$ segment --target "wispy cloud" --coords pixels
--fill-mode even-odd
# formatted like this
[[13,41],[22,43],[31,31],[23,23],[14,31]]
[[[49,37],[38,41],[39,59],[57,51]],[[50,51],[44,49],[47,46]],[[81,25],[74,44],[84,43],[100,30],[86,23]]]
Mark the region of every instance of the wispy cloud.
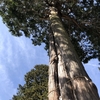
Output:
[[[1,65],[0,64],[0,98],[4,100],[7,100],[8,96],[10,100],[11,96],[12,98],[12,94],[16,93],[16,88],[14,88],[14,84],[13,83],[10,79],[9,75],[5,66]],[[4,95],[3,99],[1,96]],[[4,93],[6,94],[3,94]]]
[[[30,52],[31,48],[32,47],[28,47],[30,46],[24,43],[27,40],[18,39],[20,38],[12,37],[11,35],[8,31],[6,27],[2,24],[2,25],[0,24],[3,28],[0,29],[0,99],[3,100],[7,100],[11,98],[13,94],[15,94],[17,88],[19,83],[23,82],[24,78],[25,73],[26,75],[26,71],[25,69],[27,68],[29,60],[29,57],[28,52]],[[34,55],[35,55],[35,52],[31,53]],[[34,50],[35,49],[31,50],[34,51]],[[24,65],[23,63],[24,61]]]
[[0,99],[3,100],[7,100],[9,97],[9,100],[12,96],[12,95],[16,93],[16,87],[15,89],[14,84],[9,75],[9,71],[8,71],[10,63],[11,63],[11,59],[13,58],[12,55],[12,45],[10,44],[9,37],[5,36],[5,39],[3,35],[6,35],[0,32]]
[[[0,100],[7,100],[11,98],[11,95],[15,94],[16,90],[18,86],[18,84],[20,84],[24,83],[24,75],[37,64],[49,63],[48,62],[48,58],[46,52],[44,52],[44,48],[38,47],[40,46],[34,47],[31,43],[31,41],[27,38],[23,37],[17,38],[18,37],[13,37],[8,31],[8,30],[5,26],[5,25],[1,23],[1,19],[0,21],[0,29],[1,27],[0,32]],[[6,93],[6,97],[5,95]]]

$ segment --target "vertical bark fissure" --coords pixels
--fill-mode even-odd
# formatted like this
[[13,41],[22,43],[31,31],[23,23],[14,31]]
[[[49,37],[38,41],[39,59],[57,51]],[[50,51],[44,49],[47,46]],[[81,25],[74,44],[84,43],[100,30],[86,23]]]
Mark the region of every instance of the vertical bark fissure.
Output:
[[[68,85],[71,87],[71,90],[69,90],[71,94],[74,94],[70,96],[69,95],[67,99],[67,97],[65,98],[60,99],[63,100],[78,100],[74,90],[73,82],[72,78],[71,78],[69,73],[67,69],[67,68],[68,65],[69,67],[69,62],[68,64],[66,67],[66,64],[63,59],[62,56],[62,52],[61,54],[62,50],[61,52],[60,47],[58,42],[55,38],[57,44],[58,58],[59,58],[58,61],[58,66],[61,67],[59,64],[59,62],[62,62],[63,63],[63,67],[65,67],[65,71],[68,72],[66,74],[67,76],[66,77],[67,81],[65,83],[67,86],[64,88],[66,89]],[[58,87],[61,88],[61,86]],[[62,59],[62,60],[61,61],[61,59]],[[63,91],[63,90],[62,89],[62,91]],[[62,93],[61,92],[61,94],[62,94]],[[65,93],[65,95],[66,95],[66,94]],[[62,98],[62,95],[61,96]]]
[[[59,50],[59,44],[58,46],[59,42],[58,44],[59,41],[55,39],[59,36],[56,37],[56,35],[55,37],[56,31],[55,29],[57,29],[56,25],[54,25],[54,28],[53,25],[54,24],[56,24],[55,19],[56,19],[55,17],[53,21],[55,22],[50,21],[53,23],[51,23],[51,27],[53,30],[54,37],[56,45],[55,45],[57,49],[57,52],[58,56],[57,54],[58,58],[58,73],[59,83],[59,87],[61,94],[60,92],[61,95],[60,96],[62,100],[66,100],[70,99],[71,100],[75,100],[73,98],[73,94],[72,96],[70,95],[69,97],[69,94],[72,94],[72,90],[71,83],[72,82],[66,83],[66,81],[69,81],[69,77],[66,71],[66,66],[64,64],[64,60],[62,58],[62,52],[64,51]],[[53,14],[54,14],[56,13],[51,11],[51,21],[52,19]],[[69,91],[66,91],[67,90]]]
[[[57,58],[58,74],[59,84],[60,96],[62,100],[99,100],[99,96],[96,89],[94,88],[90,84],[91,80],[87,74],[75,51],[71,43],[67,33],[66,32],[62,24],[58,15],[57,14],[57,8],[56,11],[54,7],[52,7],[51,10],[51,17],[50,15],[51,27],[53,32],[54,40],[53,40],[55,43]],[[91,93],[91,91],[93,91],[95,92]],[[94,95],[92,97],[91,94]],[[54,99],[49,99],[52,100]]]
[[54,38],[52,31],[51,30],[51,34],[49,36],[50,40],[49,38],[49,45],[50,49],[49,47],[50,51],[49,49],[50,59],[49,72],[49,80],[48,84],[49,88],[48,86],[48,93],[49,91],[48,96],[49,100],[58,100],[59,98],[59,92],[58,79],[58,73],[57,69],[58,71],[58,66],[57,65],[58,61],[56,48],[55,44],[56,46]]
[[56,78],[57,86],[59,94],[60,96],[59,86],[57,85],[59,85],[58,72],[58,55],[57,48],[57,44],[54,37],[54,34],[51,27],[51,32],[54,43],[54,48],[56,55],[56,65],[57,63],[56,69],[57,73],[56,74]]

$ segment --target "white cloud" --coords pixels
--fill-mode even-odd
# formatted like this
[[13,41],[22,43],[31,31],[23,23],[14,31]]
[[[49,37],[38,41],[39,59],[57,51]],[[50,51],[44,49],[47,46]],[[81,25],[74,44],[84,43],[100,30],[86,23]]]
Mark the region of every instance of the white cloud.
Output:
[[24,75],[37,64],[49,63],[48,62],[48,58],[46,52],[44,52],[44,48],[40,47],[39,46],[35,47],[31,44],[31,42],[28,38],[22,37],[18,38],[13,36],[9,33],[7,28],[6,28],[4,24],[1,23],[1,19],[0,21],[0,29],[1,27],[0,32],[0,100],[8,100],[8,98],[10,99],[13,94],[15,94],[17,87],[18,89],[18,84],[22,84],[24,80]]
[[[16,94],[16,88],[14,88],[14,84],[13,83],[10,79],[9,75],[7,71],[6,66],[0,65],[0,78],[1,76],[0,81],[0,96],[1,100],[6,100],[8,97],[10,99],[15,92]],[[2,96],[3,94],[4,96],[5,97]],[[5,94],[4,95],[4,93],[5,93]],[[3,98],[2,99],[2,97],[3,97]]]
[[[23,82],[24,78],[24,76],[26,73],[27,66],[28,66],[30,54],[35,55],[35,50],[28,45],[27,40],[18,38],[11,36],[11,35],[8,31],[6,27],[2,24],[2,25],[0,24],[1,27],[0,32],[0,99],[3,100],[7,100],[11,98],[13,94],[15,94],[17,88],[19,83]],[[24,65],[23,63],[24,61]],[[33,52],[30,52],[31,51]]]

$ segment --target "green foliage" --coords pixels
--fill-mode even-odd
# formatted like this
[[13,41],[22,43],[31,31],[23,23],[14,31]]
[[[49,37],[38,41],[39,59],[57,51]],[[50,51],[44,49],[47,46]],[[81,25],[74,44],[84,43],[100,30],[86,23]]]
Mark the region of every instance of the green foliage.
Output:
[[1,0],[0,10],[0,14],[2,17],[5,24],[6,22],[6,24],[13,35],[18,36],[25,35],[26,37],[30,37],[34,45],[40,45],[44,42],[46,45],[46,49],[48,49],[48,43],[49,39],[48,37],[51,31],[49,18],[50,12],[49,7],[54,6],[58,11],[59,16],[61,19],[66,30],[69,34],[71,40],[81,60],[82,61],[86,63],[89,60],[93,58],[98,58],[100,61],[100,0]]
[[13,96],[12,100],[47,100],[47,90],[48,76],[48,66],[46,65],[37,65],[33,68],[35,69],[33,69],[25,75],[25,82],[24,86],[19,85],[18,91],[16,95]]

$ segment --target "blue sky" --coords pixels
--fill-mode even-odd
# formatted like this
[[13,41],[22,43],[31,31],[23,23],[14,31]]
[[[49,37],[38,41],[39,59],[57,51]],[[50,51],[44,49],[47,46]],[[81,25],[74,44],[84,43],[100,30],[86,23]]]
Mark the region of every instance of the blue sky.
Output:
[[0,20],[0,100],[7,100],[11,99],[12,95],[16,93],[16,90],[18,86],[18,84],[23,84],[24,82],[24,75],[29,71],[37,64],[48,64],[49,59],[47,55],[46,51],[45,51],[43,46],[39,47],[41,46],[34,47],[32,44],[30,39],[23,37],[15,37],[11,35],[8,31],[7,27],[2,23],[1,18]]
[[[37,64],[47,64],[49,63],[49,59],[43,45],[41,46],[33,46],[30,39],[23,37],[15,37],[10,34],[7,28],[2,22],[1,17],[0,19],[0,100],[10,100],[15,93],[16,95],[17,89],[19,84],[24,84],[24,75],[29,71]],[[98,69],[99,66],[97,60],[91,60],[91,62],[85,65],[85,68],[89,75],[92,79],[97,86],[100,94],[100,71]]]

